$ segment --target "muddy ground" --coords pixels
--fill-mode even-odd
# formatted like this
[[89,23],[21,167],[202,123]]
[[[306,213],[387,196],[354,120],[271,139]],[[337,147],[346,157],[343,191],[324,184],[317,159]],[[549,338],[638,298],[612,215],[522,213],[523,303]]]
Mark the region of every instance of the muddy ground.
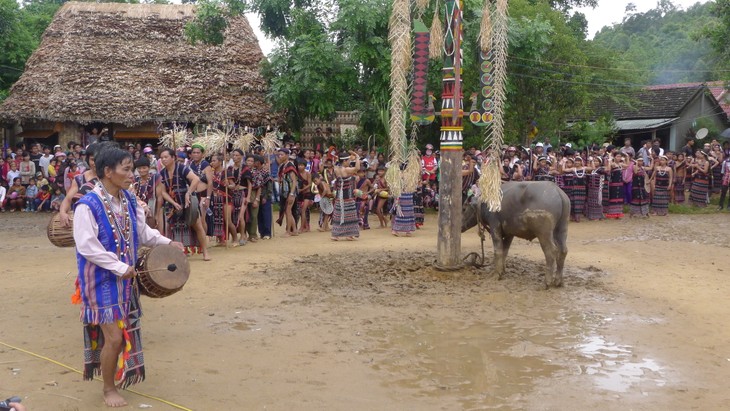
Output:
[[[160,300],[143,298],[143,336],[148,378],[134,390],[194,410],[479,410],[605,410],[730,409],[730,349],[729,340],[730,214],[571,223],[564,288],[545,291],[542,286],[542,253],[538,244],[515,239],[504,280],[498,281],[485,269],[467,268],[454,274],[435,271],[436,223],[434,214],[413,238],[395,238],[384,230],[365,231],[359,241],[331,243],[325,233],[309,233],[296,238],[276,238],[232,249],[214,248],[212,263],[191,257],[192,276],[182,292]],[[69,303],[76,271],[73,250],[52,247],[44,235],[48,215],[6,214],[0,216],[0,277],[4,296],[0,306],[0,397],[20,395],[31,410],[102,410],[101,382],[83,382],[80,376],[51,361],[82,368],[82,337],[77,308]],[[155,410],[177,409],[158,400],[127,392],[130,410],[149,405]],[[463,235],[463,253],[479,250],[479,238],[473,230]]]

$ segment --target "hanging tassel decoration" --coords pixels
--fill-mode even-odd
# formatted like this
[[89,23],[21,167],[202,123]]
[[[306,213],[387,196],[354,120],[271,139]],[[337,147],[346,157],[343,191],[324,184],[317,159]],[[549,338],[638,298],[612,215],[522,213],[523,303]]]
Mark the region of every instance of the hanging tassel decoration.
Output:
[[391,91],[389,129],[390,151],[392,156],[389,169],[386,174],[386,179],[390,187],[390,194],[398,198],[402,191],[402,183],[400,175],[402,165],[405,159],[406,137],[406,111],[408,103],[408,83],[407,79],[411,65],[411,41],[410,4],[409,0],[393,0],[393,7],[389,23],[389,41],[391,45],[391,72],[390,87]]
[[491,42],[487,38],[487,44],[491,43],[494,65],[492,69],[493,79],[492,108],[493,118],[485,129],[485,138],[484,145],[491,149],[492,154],[485,172],[479,182],[480,193],[479,201],[488,205],[491,212],[501,211],[501,201],[502,197],[501,180],[499,171],[500,163],[500,158],[504,144],[504,105],[506,98],[506,91],[508,40],[508,0],[496,0],[495,10],[492,17]]
[[440,10],[439,2],[437,1],[435,6],[433,18],[430,29],[429,57],[432,59],[439,59],[443,57],[444,41],[444,37],[443,26],[439,18]]
[[419,188],[421,181],[421,160],[419,152],[417,148],[417,143],[418,125],[413,122],[412,127],[408,152],[406,155],[406,166],[402,173],[403,183],[403,192],[409,193],[413,193]]
[[415,0],[416,7],[419,15],[423,14],[427,8],[429,3],[429,0]]
[[492,48],[492,32],[491,7],[491,0],[485,0],[484,5],[482,12],[482,18],[480,24],[479,40],[480,48],[482,52],[486,52]]

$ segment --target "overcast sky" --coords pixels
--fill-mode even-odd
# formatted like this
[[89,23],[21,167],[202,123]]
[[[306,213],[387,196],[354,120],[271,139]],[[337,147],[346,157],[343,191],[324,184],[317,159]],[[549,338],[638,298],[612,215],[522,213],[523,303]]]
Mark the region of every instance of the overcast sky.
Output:
[[[599,5],[595,9],[587,8],[577,9],[586,15],[588,22],[588,32],[589,38],[593,37],[595,33],[605,26],[609,26],[615,23],[620,23],[624,16],[627,3],[635,3],[638,12],[644,12],[655,7],[658,0],[599,0]],[[258,15],[250,13],[247,16],[259,40],[260,45],[264,54],[267,55],[272,51],[274,45],[272,41],[266,38],[260,30]],[[672,0],[673,4],[680,8],[685,9],[696,3],[705,3],[709,0]]]

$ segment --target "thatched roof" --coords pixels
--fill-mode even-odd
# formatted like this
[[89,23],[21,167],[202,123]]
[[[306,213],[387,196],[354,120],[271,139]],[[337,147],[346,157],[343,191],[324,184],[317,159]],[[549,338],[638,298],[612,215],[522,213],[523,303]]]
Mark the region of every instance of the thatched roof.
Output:
[[266,84],[259,71],[263,56],[256,37],[244,15],[231,21],[222,46],[190,45],[184,34],[184,25],[194,17],[195,5],[172,5],[68,2],[60,9],[45,32],[41,44],[28,60],[24,73],[11,90],[10,95],[0,107],[0,119],[23,122],[41,120],[58,121],[119,123],[130,126],[145,122],[176,121],[209,122],[233,120],[251,124],[265,124],[273,117],[265,100]]

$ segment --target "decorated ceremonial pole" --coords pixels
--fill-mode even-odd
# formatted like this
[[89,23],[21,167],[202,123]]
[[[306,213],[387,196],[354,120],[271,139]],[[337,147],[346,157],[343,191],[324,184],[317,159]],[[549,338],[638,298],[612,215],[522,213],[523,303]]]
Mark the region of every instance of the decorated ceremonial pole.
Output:
[[439,226],[437,256],[437,267],[446,270],[454,270],[461,267],[461,243],[462,197],[461,182],[463,133],[463,97],[461,79],[462,71],[461,67],[462,59],[461,49],[462,33],[462,0],[446,0],[445,7],[446,29],[444,35],[443,49],[444,57],[441,120],[442,122],[440,140],[441,160],[440,164],[441,176],[439,191]]

